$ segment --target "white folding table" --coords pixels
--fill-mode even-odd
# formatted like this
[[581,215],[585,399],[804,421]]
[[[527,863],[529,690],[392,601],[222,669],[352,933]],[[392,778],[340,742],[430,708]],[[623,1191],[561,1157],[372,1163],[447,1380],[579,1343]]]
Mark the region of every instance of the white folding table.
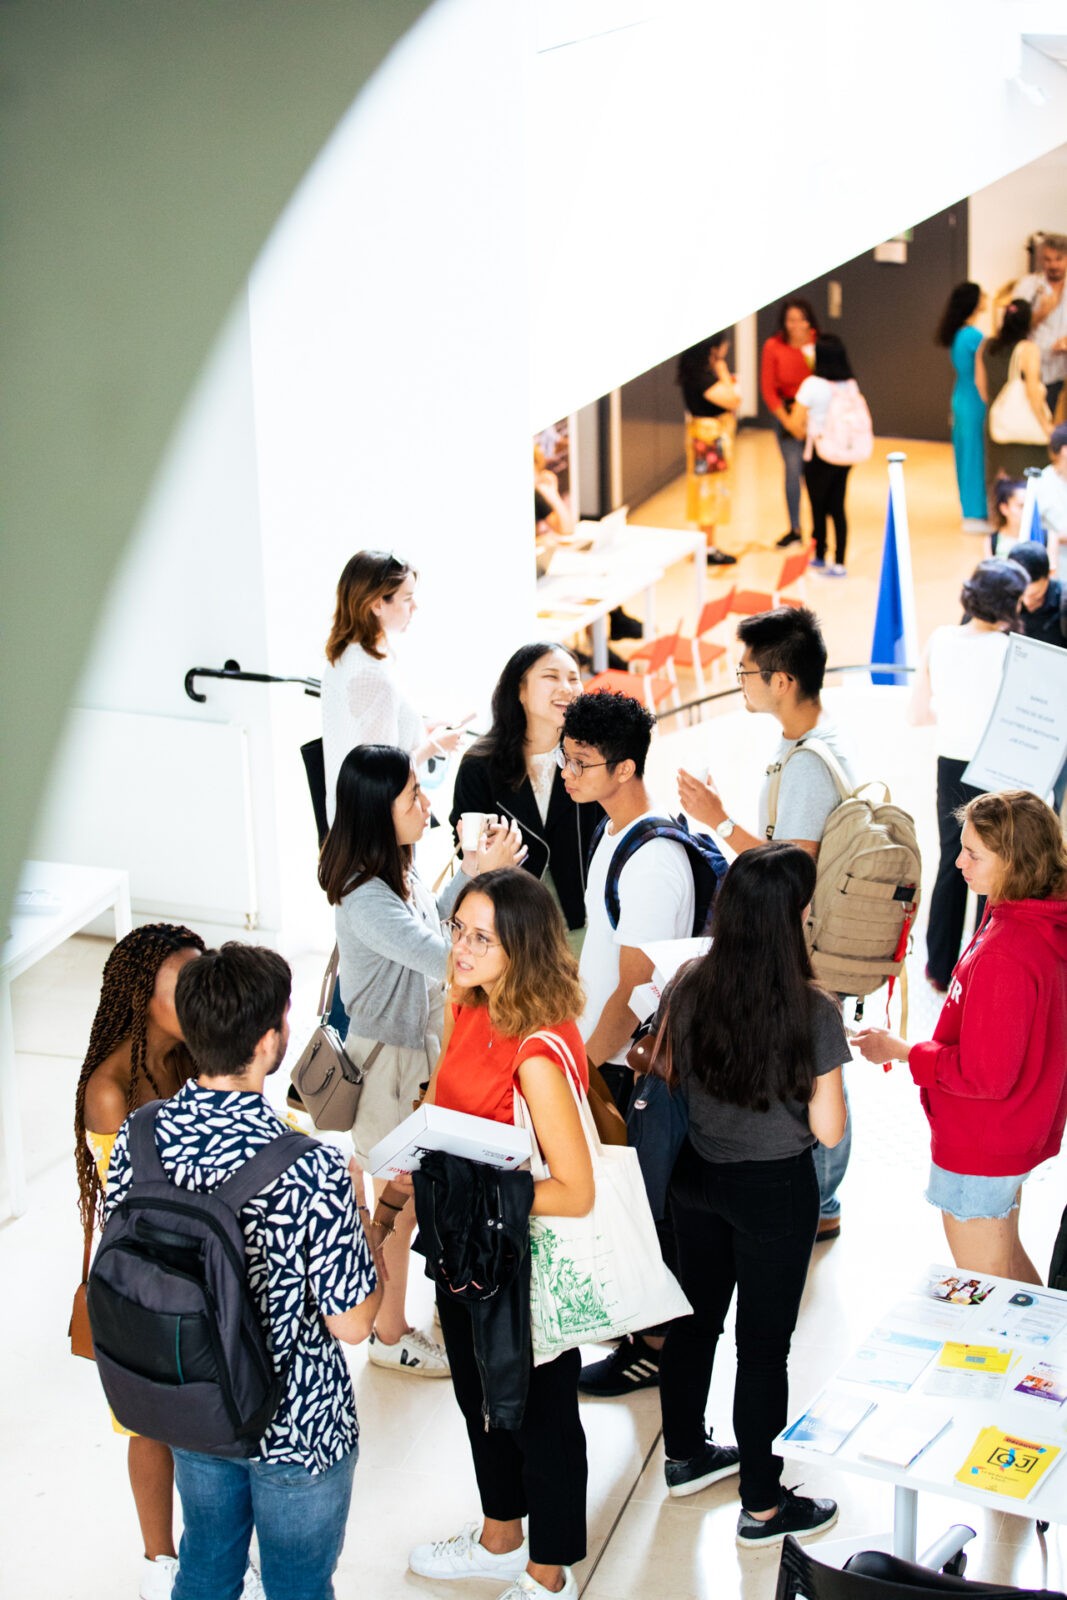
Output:
[[536,592],[538,633],[549,639],[562,641],[588,627],[591,631],[594,670],[600,672],[607,667],[608,637],[607,618],[611,611],[637,595],[643,594],[643,618],[647,637],[655,633],[655,587],[669,567],[686,560],[693,562],[695,621],[703,606],[706,589],[706,542],[702,534],[686,530],[628,524],[615,533],[608,544],[583,552],[562,544],[555,555],[549,574],[538,582]]
[[[835,1453],[829,1454],[780,1436],[774,1441],[774,1451],[792,1459],[805,1460],[831,1470],[881,1480],[894,1488],[893,1554],[915,1561],[918,1492],[929,1492],[1035,1521],[1067,1523],[1067,1460],[1059,1458],[1027,1500],[968,1487],[954,1475],[961,1468],[982,1428],[990,1426],[1057,1446],[1067,1459],[1067,1408],[1017,1395],[1014,1387],[1026,1371],[1025,1360],[1060,1365],[1067,1363],[1067,1294],[981,1274],[982,1279],[997,1286],[981,1305],[960,1308],[954,1331],[932,1321],[936,1301],[915,1297],[917,1321],[908,1325],[922,1328],[923,1305],[929,1308],[927,1335],[934,1340],[1017,1347],[1021,1360],[1008,1371],[999,1399],[935,1397],[923,1389],[934,1363],[905,1393],[835,1377],[829,1380],[835,1393],[851,1393],[873,1402],[878,1409],[855,1429]],[[862,1459],[865,1428],[887,1409],[904,1419],[920,1405],[925,1412],[936,1406],[952,1413],[952,1425],[907,1469]],[[1047,1348],[987,1332],[987,1326],[1017,1293],[1034,1294],[1063,1307],[1065,1331]],[[947,1267],[937,1271],[967,1279],[975,1275]],[[794,1418],[801,1416],[804,1408],[793,1407]]]

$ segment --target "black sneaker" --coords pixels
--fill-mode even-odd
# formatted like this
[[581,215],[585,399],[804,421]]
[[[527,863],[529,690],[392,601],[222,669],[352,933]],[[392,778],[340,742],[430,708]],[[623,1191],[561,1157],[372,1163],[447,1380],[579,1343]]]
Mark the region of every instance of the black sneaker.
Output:
[[716,547],[709,547],[706,556],[707,565],[731,565],[736,564],[738,558]]
[[773,1517],[765,1521],[757,1520],[742,1509],[739,1515],[735,1540],[739,1546],[756,1546],[781,1544],[788,1533],[800,1538],[820,1533],[833,1525],[838,1519],[838,1504],[831,1499],[814,1499],[797,1495],[793,1490],[783,1488],[780,1493],[779,1509]]
[[604,1398],[616,1397],[659,1385],[660,1352],[647,1344],[639,1333],[628,1337],[621,1342],[608,1358],[582,1368],[577,1386],[581,1394]]
[[803,542],[801,533],[795,530],[791,530],[776,541],[776,548],[785,548],[797,543]]
[[667,1460],[665,1464],[665,1480],[671,1497],[683,1497],[697,1493],[717,1481],[739,1472],[739,1449],[735,1446],[721,1446],[714,1443],[709,1432],[702,1452],[696,1457],[686,1460]]

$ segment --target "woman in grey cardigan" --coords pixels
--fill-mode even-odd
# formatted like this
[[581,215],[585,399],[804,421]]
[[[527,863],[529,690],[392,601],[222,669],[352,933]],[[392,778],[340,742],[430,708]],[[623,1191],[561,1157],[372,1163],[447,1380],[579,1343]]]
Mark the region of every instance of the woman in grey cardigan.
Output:
[[[526,852],[517,827],[491,826],[478,852],[464,855],[463,867],[436,901],[414,867],[414,847],[426,829],[430,810],[408,753],[391,745],[358,745],[346,755],[337,778],[335,819],[322,849],[318,879],[335,911],[340,993],[350,1020],[345,1051],[361,1064],[376,1044],[384,1046],[369,1069],[352,1133],[358,1164],[366,1169],[371,1148],[407,1116],[438,1060],[443,1022],[444,982],[450,942],[440,925],[465,883],[482,871],[520,864]],[[385,1242],[386,1288],[367,1350],[373,1363],[416,1375],[445,1378],[449,1372],[443,1349],[407,1323],[405,1302],[413,1207],[400,1212]],[[385,1184],[375,1182],[376,1209],[394,1210],[381,1197]]]

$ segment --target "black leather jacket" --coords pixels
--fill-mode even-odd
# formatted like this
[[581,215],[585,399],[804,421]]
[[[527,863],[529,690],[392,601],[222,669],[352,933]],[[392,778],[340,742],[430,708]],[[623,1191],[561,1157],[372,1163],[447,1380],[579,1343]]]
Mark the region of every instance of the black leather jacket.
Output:
[[517,1430],[523,1421],[531,1367],[529,1215],[533,1200],[533,1179],[528,1171],[506,1171],[440,1152],[424,1154],[420,1169],[413,1174],[419,1235],[416,1247],[426,1257],[426,1272],[442,1293],[463,1300],[471,1316],[474,1351],[481,1380],[485,1426]]
[[598,803],[576,804],[565,791],[562,772],[556,772],[546,820],[542,821],[529,778],[515,791],[504,784],[488,757],[480,756],[474,748],[462,757],[456,776],[450,820],[455,830],[458,817],[466,810],[513,817],[521,827],[529,853],[523,866],[540,879],[550,870],[568,928],[577,929],[585,926],[585,879],[589,842],[604,813]]

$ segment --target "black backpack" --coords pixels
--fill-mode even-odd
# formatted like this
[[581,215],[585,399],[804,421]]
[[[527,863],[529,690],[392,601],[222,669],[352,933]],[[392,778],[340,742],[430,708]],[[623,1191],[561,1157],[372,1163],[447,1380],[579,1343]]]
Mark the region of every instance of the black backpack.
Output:
[[[619,881],[624,866],[641,847],[652,839],[667,839],[681,844],[685,848],[693,875],[695,895],[692,935],[699,936],[705,932],[718,885],[727,870],[728,863],[711,835],[700,832],[690,833],[685,817],[646,817],[631,827],[612,856],[605,886],[605,905],[612,929],[617,928],[620,912]],[[588,857],[591,862],[608,821],[605,816],[592,837]]]
[[155,1102],[131,1114],[128,1127],[133,1184],[109,1216],[88,1278],[87,1303],[97,1364],[105,1393],[118,1422],[138,1434],[199,1453],[238,1458],[253,1456],[284,1394],[285,1375],[276,1372],[261,1315],[248,1285],[245,1238],[237,1216],[244,1205],[315,1145],[304,1134],[286,1132],[259,1151],[222,1184],[206,1193],[178,1187],[167,1178],[156,1147],[154,1122],[163,1102]]

